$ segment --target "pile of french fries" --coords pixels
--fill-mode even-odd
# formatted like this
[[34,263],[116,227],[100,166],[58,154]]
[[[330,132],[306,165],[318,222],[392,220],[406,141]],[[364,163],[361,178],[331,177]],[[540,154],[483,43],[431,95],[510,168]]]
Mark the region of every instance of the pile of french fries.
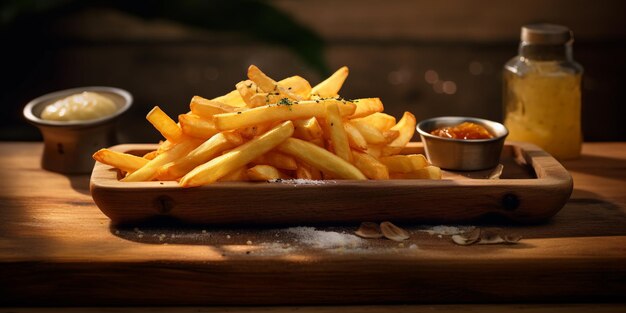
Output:
[[416,118],[407,111],[397,123],[394,117],[383,113],[383,103],[377,98],[346,100],[339,96],[339,92],[350,71],[344,66],[314,88],[301,76],[292,76],[277,82],[261,71],[257,66],[251,65],[248,70],[248,80],[236,83],[236,90],[211,100],[196,96],[191,99],[190,112],[178,116],[178,124],[157,106],[147,114],[147,120],[165,137],[157,149],[141,157],[105,149],[100,150],[93,155],[94,160],[118,168],[126,174],[120,181],[128,182],[177,180],[182,187],[200,186],[220,181],[268,181],[282,179],[305,179],[310,180],[333,179],[363,180],[368,179],[441,179],[441,169],[430,164],[422,154],[399,155],[415,132]]

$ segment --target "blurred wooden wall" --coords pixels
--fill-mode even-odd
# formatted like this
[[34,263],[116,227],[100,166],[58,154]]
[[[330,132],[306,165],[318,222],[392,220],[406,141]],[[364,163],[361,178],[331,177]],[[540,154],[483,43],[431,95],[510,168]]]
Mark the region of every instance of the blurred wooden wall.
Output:
[[[506,61],[516,55],[521,25],[534,22],[552,22],[569,26],[575,33],[575,59],[585,67],[583,125],[586,140],[626,140],[623,99],[626,46],[626,2],[613,0],[591,2],[579,0],[517,1],[476,0],[472,1],[444,0],[440,1],[302,0],[279,0],[270,2],[319,34],[327,43],[326,57],[331,68],[349,65],[350,74],[342,95],[349,98],[378,96],[382,98],[388,112],[399,117],[404,109],[414,112],[419,119],[442,115],[467,115],[501,120],[501,68]],[[2,84],[12,87],[1,95],[3,104],[11,112],[2,120],[0,140],[31,140],[40,138],[36,130],[20,119],[21,109],[28,100],[45,92],[84,85],[110,85],[127,89],[135,95],[135,106],[123,119],[121,127],[122,140],[128,142],[158,141],[157,134],[143,118],[151,106],[158,105],[172,115],[186,112],[189,99],[194,95],[213,97],[230,91],[238,81],[243,79],[248,64],[256,64],[276,79],[297,73],[315,83],[322,78],[287,49],[256,41],[237,33],[218,33],[190,28],[163,20],[146,21],[124,13],[93,8],[67,17],[57,23],[49,32],[58,42],[52,47],[29,48],[19,52],[22,58],[17,60],[3,57],[6,69]],[[425,80],[425,72],[437,74],[439,82],[433,85]],[[19,76],[20,82],[10,81]]]

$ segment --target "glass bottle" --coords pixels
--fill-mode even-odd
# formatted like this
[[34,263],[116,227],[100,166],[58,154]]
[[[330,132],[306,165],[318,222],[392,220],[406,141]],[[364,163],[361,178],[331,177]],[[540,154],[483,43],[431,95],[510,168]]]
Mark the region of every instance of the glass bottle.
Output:
[[584,68],[573,60],[572,51],[573,36],[571,31],[564,26],[548,24],[523,25],[521,32],[521,42],[519,48],[519,54],[504,65],[503,81],[504,123],[509,131],[508,140],[525,141],[536,144],[559,160],[571,159],[579,156],[582,142],[581,119],[581,79]]

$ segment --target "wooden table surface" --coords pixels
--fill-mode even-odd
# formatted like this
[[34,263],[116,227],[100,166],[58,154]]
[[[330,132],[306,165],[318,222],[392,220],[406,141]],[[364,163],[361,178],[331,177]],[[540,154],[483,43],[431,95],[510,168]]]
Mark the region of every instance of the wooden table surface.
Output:
[[[290,232],[280,227],[258,229],[242,228],[214,228],[153,223],[146,225],[112,226],[90,198],[88,176],[66,176],[41,170],[39,163],[42,147],[41,143],[0,143],[0,303],[13,306],[236,305],[352,305],[373,304],[474,303],[619,302],[626,293],[626,143],[588,143],[584,145],[582,159],[563,162],[574,178],[574,193],[565,207],[548,223],[536,225],[513,225],[491,220],[474,226],[500,229],[504,232],[524,236],[519,245],[459,246],[452,244],[449,236],[428,235],[423,225],[405,225],[413,236],[402,244],[386,240],[368,240],[364,245],[320,248],[309,242],[294,239]],[[317,230],[351,234],[358,225],[317,226]],[[618,304],[605,307],[608,312],[625,306]],[[571,307],[571,312],[590,307]],[[368,307],[368,311],[375,311],[384,307]],[[446,306],[455,311],[457,306]]]

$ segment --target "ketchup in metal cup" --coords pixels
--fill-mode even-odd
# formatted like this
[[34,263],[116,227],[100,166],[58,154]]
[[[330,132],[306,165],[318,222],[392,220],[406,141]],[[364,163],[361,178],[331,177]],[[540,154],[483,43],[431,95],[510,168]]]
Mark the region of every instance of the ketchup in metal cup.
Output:
[[478,124],[469,122],[465,122],[458,125],[454,126],[439,128],[432,131],[431,130],[431,134],[437,136],[446,138],[471,140],[474,139],[488,139],[494,137],[486,128]]

